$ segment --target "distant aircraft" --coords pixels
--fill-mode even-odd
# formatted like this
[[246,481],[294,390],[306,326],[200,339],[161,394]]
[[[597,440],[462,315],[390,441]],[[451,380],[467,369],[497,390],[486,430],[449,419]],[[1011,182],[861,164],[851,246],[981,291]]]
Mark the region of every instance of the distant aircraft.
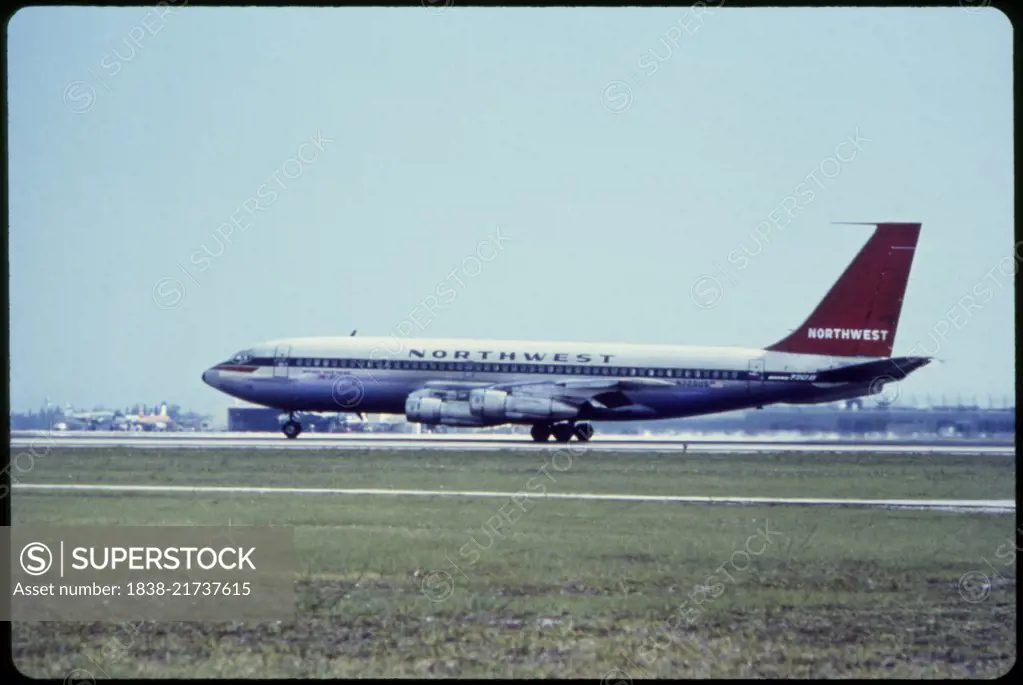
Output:
[[145,407],[141,407],[137,415],[128,414],[124,417],[129,426],[137,430],[154,430],[161,431],[169,429],[173,427],[174,423],[167,413],[167,406],[163,405],[158,413],[150,415],[145,414]]
[[[202,381],[226,394],[283,411],[282,431],[290,439],[302,432],[296,411],[405,414],[408,421],[434,426],[531,425],[532,440],[589,440],[593,434],[592,420],[619,421],[678,418],[777,404],[815,404],[871,395],[932,361],[932,357],[891,357],[921,223],[878,223],[873,234],[810,316],[793,333],[765,348],[472,340],[404,340],[368,337],[297,338],[267,342],[245,350],[202,373]],[[537,306],[560,306],[562,301],[553,299]]]
[[337,418],[337,428],[342,432],[352,432],[361,431],[366,429],[366,422],[361,418],[352,414],[346,413],[338,413]]
[[118,410],[112,411],[106,410],[87,412],[81,411],[74,411],[68,403],[65,407],[60,421],[54,424],[54,429],[59,431],[68,430],[93,430],[110,429],[114,427],[124,418],[124,414]]

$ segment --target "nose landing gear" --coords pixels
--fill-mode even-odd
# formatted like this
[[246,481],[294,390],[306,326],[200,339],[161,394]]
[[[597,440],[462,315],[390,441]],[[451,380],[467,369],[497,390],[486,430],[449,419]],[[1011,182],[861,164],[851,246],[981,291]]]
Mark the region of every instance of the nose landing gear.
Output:
[[281,428],[285,436],[290,439],[295,439],[302,433],[302,427],[300,422],[296,420],[294,412],[288,412],[286,421],[282,421]]

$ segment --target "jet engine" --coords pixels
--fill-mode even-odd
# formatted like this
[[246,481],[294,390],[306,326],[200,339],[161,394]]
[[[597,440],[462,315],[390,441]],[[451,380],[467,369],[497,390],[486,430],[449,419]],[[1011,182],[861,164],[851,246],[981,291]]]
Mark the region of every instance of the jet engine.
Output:
[[520,421],[560,421],[577,417],[579,412],[578,408],[562,401],[545,397],[529,396],[516,396],[504,391],[493,389],[475,389],[470,392],[469,405],[472,414],[485,420],[497,422]]
[[428,390],[420,390],[410,394],[406,400],[405,407],[407,421],[433,425],[468,426],[478,427],[486,424],[470,412],[468,400],[464,392]]
[[514,422],[552,422],[575,418],[579,412],[578,408],[558,400],[531,396],[516,396],[504,391],[488,389],[474,389],[469,392],[425,389],[411,393],[406,400],[405,410],[407,421],[433,425],[468,426],[479,427]]

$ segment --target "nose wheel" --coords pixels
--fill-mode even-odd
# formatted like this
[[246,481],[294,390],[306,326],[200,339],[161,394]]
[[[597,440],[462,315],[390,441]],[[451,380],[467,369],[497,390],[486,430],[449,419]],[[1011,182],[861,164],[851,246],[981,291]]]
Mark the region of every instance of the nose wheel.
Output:
[[288,419],[282,423],[282,431],[288,439],[295,439],[302,433],[302,425],[296,420],[293,412],[288,414]]

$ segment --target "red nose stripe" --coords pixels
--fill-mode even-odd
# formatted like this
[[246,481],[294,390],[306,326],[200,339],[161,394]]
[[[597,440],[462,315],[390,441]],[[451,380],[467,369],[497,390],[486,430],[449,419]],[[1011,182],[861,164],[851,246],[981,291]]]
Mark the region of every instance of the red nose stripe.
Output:
[[231,371],[245,373],[249,373],[254,371],[259,367],[253,366],[244,366],[225,364],[214,367],[218,370],[225,371]]

